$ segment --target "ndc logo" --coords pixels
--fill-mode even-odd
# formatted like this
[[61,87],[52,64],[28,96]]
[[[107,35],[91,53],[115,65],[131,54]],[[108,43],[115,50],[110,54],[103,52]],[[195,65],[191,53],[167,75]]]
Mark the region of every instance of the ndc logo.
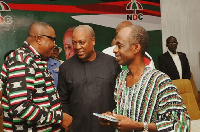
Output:
[[4,24],[3,23],[7,24],[11,24],[13,21],[12,22],[12,17],[8,15],[4,16],[5,17],[1,16],[1,12],[7,11],[11,11],[10,7],[3,1],[0,1],[0,24]]
[[133,10],[134,12],[134,14],[128,14],[127,16],[127,20],[142,20],[143,18],[143,14],[141,13],[137,14],[136,11],[139,10],[143,10],[143,8],[141,4],[135,0],[130,0],[132,1],[128,3],[126,7],[126,10]]

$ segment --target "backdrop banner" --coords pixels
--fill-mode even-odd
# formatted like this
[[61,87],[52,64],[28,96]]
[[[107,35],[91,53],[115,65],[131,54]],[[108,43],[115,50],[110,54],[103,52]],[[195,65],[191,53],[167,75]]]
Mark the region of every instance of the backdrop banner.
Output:
[[129,20],[134,24],[139,25],[143,27],[148,31],[149,37],[149,45],[147,51],[152,57],[154,61],[156,68],[157,66],[157,59],[160,54],[162,54],[162,44],[161,23],[160,0],[83,0],[17,0],[6,0],[4,1],[0,1],[0,56],[0,65],[4,64],[3,63],[3,58],[4,54],[10,50],[15,49],[21,46],[23,42],[26,38],[28,34],[28,29],[31,23],[35,21],[41,21],[46,22],[52,26],[55,30],[57,39],[56,44],[63,49],[60,56],[62,60],[65,60],[65,54],[63,44],[63,37],[65,33],[68,28],[80,25],[89,25],[93,28],[95,32],[96,40],[95,50],[100,51],[110,46],[113,39],[115,35],[115,29],[117,25],[121,22],[125,20]]

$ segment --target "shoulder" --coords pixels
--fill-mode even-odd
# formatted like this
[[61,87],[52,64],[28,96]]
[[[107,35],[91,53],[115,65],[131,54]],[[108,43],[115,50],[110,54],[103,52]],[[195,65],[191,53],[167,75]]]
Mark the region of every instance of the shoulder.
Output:
[[179,56],[186,56],[186,54],[182,52],[177,52]]
[[97,51],[97,53],[101,59],[110,60],[114,60],[112,61],[116,60],[115,57],[112,56],[102,52]]
[[73,65],[79,62],[81,60],[79,60],[77,55],[72,56],[70,59],[65,60],[60,66],[60,69],[67,69]]
[[20,49],[17,49],[13,52],[7,57],[6,61],[9,62],[9,66],[10,65],[14,63],[21,63],[30,64],[31,61],[34,60],[33,55],[31,55],[31,54],[26,52],[22,49],[18,48]]
[[98,59],[101,63],[105,65],[111,67],[109,68],[115,67],[119,67],[119,66],[118,62],[117,62],[115,57],[109,55],[101,52],[97,52],[99,58]]
[[167,74],[156,69],[148,68],[145,73],[146,75],[144,76],[149,76],[149,78],[153,78],[152,79],[157,81],[158,82],[166,80],[170,80],[169,81],[171,80],[169,76]]
[[57,60],[50,58],[49,58],[48,62],[50,65],[54,65],[59,66],[61,65],[61,62]]
[[169,56],[170,55],[169,52],[166,52],[162,54],[158,57],[161,58],[165,58]]

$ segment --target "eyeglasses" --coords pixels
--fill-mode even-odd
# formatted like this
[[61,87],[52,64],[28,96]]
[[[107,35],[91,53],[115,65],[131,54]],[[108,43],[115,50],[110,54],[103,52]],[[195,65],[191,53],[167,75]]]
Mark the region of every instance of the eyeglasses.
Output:
[[177,45],[179,43],[177,42],[170,42],[167,44],[172,45]]
[[55,43],[56,39],[56,37],[49,36],[47,35],[39,34],[39,36],[44,36],[50,39]]

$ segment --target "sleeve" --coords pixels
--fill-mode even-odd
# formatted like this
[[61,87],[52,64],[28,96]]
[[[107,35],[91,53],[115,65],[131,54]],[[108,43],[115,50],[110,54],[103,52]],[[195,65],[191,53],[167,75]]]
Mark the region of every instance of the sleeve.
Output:
[[64,112],[68,114],[70,114],[70,91],[68,89],[67,84],[65,80],[66,79],[65,75],[66,76],[65,68],[62,64],[59,69],[58,80],[58,85],[57,87],[61,102],[62,106],[63,113]]
[[191,74],[189,62],[186,56],[186,54],[184,54],[185,58],[185,73],[183,77],[185,79],[189,79],[190,81],[191,75]]
[[[29,121],[31,123],[44,124],[59,123],[61,122],[63,118],[62,116],[62,112],[57,110],[44,107],[36,105],[37,104],[33,102],[33,94],[35,94],[35,91],[34,86],[36,83],[40,83],[42,79],[40,81],[35,78],[35,70],[32,66],[22,62],[18,61],[10,65],[7,74],[7,81],[8,79],[7,86],[7,97],[10,111],[12,112],[14,118],[15,117],[19,117],[17,118],[21,120],[21,119]],[[43,104],[44,106],[46,102],[49,102],[49,99],[46,95],[46,100],[44,104]],[[42,99],[38,97],[36,100],[39,101]]]
[[116,79],[116,83],[114,93],[114,98],[116,106],[116,107],[112,112],[116,114],[122,114],[119,112],[120,106],[120,98],[118,94],[120,93],[117,93],[121,90],[119,90],[120,86],[119,88],[120,84],[118,83],[120,83],[119,78],[120,80],[121,72]]
[[158,60],[159,70],[165,73],[169,73],[167,71],[166,62],[165,64],[165,59],[162,55],[158,57]]
[[186,132],[190,131],[190,118],[188,114],[187,110],[182,100],[180,95],[178,93],[177,88],[176,88],[168,77],[163,77],[158,84],[160,89],[159,96],[158,94],[158,99],[159,103],[157,109],[157,118],[155,124],[156,122],[157,129],[159,132],[164,131],[173,131],[178,132],[176,131]]

